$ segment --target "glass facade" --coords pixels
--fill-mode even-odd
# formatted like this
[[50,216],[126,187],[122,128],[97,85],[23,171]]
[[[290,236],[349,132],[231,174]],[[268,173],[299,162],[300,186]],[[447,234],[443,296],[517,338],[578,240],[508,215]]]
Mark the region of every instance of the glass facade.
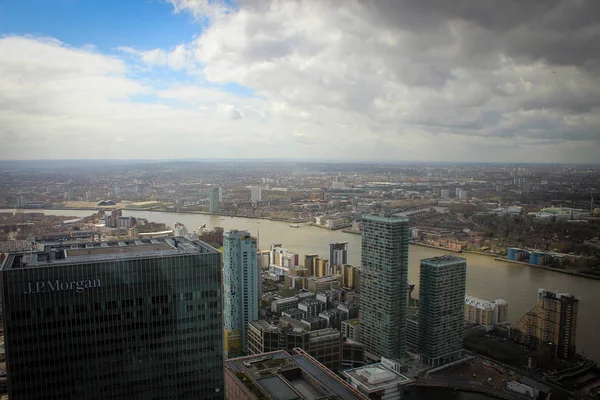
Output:
[[261,282],[260,271],[258,267],[257,246],[257,240],[246,231],[239,231],[235,230],[224,234],[224,317],[225,339],[225,357],[239,356],[247,351],[247,340],[248,322],[258,320]]
[[400,359],[406,352],[406,315],[408,303],[408,247],[410,236],[408,218],[384,217],[368,215],[363,217],[361,268],[361,297],[360,301],[361,341],[365,346],[365,351],[376,357],[385,357],[391,359]]
[[133,243],[121,242],[120,247],[132,247],[135,253],[124,252],[113,255],[68,256],[67,250],[45,262],[23,266],[24,255],[10,255],[0,271],[4,316],[5,342],[10,399],[223,399],[221,283],[221,254],[203,243],[186,241],[185,246],[175,244],[174,249],[144,252]]
[[420,346],[420,351],[423,361],[430,366],[439,366],[455,360],[460,354],[463,342],[464,309],[466,285],[466,258],[449,256],[444,256],[421,260],[420,273],[419,306],[419,322],[418,327]]

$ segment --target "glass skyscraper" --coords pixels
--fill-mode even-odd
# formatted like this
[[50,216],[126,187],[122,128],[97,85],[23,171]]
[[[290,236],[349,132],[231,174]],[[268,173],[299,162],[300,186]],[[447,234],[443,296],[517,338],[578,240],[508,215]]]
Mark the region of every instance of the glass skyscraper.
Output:
[[224,234],[224,324],[225,354],[226,358],[239,356],[246,352],[247,346],[247,340],[248,322],[258,320],[261,282],[260,271],[258,266],[257,245],[257,239],[253,237],[246,231],[233,230]]
[[406,346],[406,315],[408,303],[408,245],[410,237],[408,218],[390,217],[369,215],[363,216],[362,235],[360,321],[361,319],[361,341],[365,346],[366,355],[370,358],[377,358],[382,356],[391,359],[400,359],[405,354]]
[[419,323],[418,327],[420,347],[419,352],[424,362],[431,366],[439,366],[455,360],[460,355],[463,344],[463,334],[465,299],[466,283],[466,258],[446,255],[438,257],[421,260],[420,271],[419,306]]
[[10,399],[223,399],[223,375],[221,291],[221,253],[206,244],[179,238],[163,238],[99,243],[46,245],[43,251],[8,255],[0,270],[1,293],[4,309],[4,329]]

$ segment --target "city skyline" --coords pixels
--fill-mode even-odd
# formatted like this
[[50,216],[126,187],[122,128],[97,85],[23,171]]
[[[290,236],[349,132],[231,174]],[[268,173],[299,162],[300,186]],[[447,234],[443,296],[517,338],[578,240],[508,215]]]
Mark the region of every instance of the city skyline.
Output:
[[499,10],[493,3],[430,4],[408,0],[400,2],[355,2],[341,9],[334,1],[304,2],[207,1],[65,2],[57,0],[39,3],[35,19],[20,2],[3,2],[0,7],[0,103],[6,112],[0,114],[0,159],[64,158],[69,153],[85,159],[99,156],[89,138],[103,138],[105,158],[118,159],[132,156],[146,158],[262,158],[297,159],[414,160],[518,162],[596,162],[600,148],[598,111],[600,95],[600,81],[597,77],[598,54],[594,46],[598,41],[598,2],[555,0],[534,5],[514,1]]

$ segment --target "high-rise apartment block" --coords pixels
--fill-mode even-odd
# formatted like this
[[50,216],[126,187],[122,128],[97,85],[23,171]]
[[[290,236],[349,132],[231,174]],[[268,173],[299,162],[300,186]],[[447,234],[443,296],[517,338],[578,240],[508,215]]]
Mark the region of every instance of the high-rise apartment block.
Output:
[[348,242],[337,242],[335,243],[330,243],[329,266],[331,270],[329,273],[331,274],[334,266],[342,267],[344,265],[348,263],[348,249],[347,251]]
[[579,300],[573,295],[566,293],[557,293],[543,289],[538,289],[538,301],[536,306],[516,322],[515,326],[520,333],[520,341],[530,347],[538,349],[542,343],[549,344],[554,347],[554,356],[564,359],[574,356],[576,352],[576,343]]
[[215,249],[201,242],[194,242],[181,238],[156,239],[86,243],[66,243],[46,245],[43,251],[10,254],[0,268],[1,295],[4,308],[4,332],[9,396],[13,399],[83,398],[88,399],[125,399],[142,398],[165,399],[221,399],[223,395],[221,284],[221,254]]
[[211,213],[218,213],[220,210],[220,204],[222,195],[221,194],[221,188],[219,187],[215,187],[209,190],[209,209]]
[[408,244],[410,237],[408,218],[367,215],[363,217],[361,266],[361,339],[365,346],[365,352],[368,357],[376,359],[382,357],[393,359],[399,359],[404,356],[406,348],[406,315],[408,299],[407,291],[408,285]]
[[418,314],[419,350],[423,361],[427,364],[434,367],[453,361],[460,355],[463,341],[464,307],[466,286],[466,259],[459,257],[446,255],[438,257],[421,260],[420,269],[419,310]]
[[225,357],[241,356],[246,350],[247,346],[247,331],[248,323],[258,319],[261,282],[257,254],[257,240],[246,231],[233,230],[224,234],[224,267],[223,271],[224,283],[224,323]]
[[262,200],[262,198],[261,194],[262,190],[260,186],[251,186],[250,189],[250,201],[253,202],[258,202]]

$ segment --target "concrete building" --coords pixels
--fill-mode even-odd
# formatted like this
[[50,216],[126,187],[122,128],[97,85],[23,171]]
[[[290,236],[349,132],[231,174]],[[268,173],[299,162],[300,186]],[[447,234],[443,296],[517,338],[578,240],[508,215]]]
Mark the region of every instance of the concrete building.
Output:
[[538,289],[538,300],[537,305],[524,316],[517,321],[515,325],[521,335],[520,341],[532,348],[540,348],[542,344],[550,344],[554,350],[554,356],[564,359],[570,358],[576,354],[576,346],[578,311],[579,300],[571,294],[565,293],[557,293],[543,289]]
[[291,310],[297,308],[300,301],[299,297],[291,297],[287,298],[279,299],[273,301],[271,304],[271,311],[276,314],[280,314],[285,311]]
[[313,277],[307,279],[307,288],[310,292],[314,293],[318,293],[334,289],[339,289],[339,278],[336,274],[331,276]]
[[500,323],[506,322],[508,317],[508,304],[505,300],[499,299],[493,301],[489,301],[466,295],[465,298],[465,304],[464,317],[467,321],[476,323],[480,325],[485,326],[487,330],[491,330]]
[[371,400],[400,400],[402,397],[402,387],[411,383],[412,380],[396,371],[392,362],[383,358],[382,362],[344,371],[343,374],[346,378],[349,384]]
[[250,201],[253,202],[258,202],[262,200],[262,198],[261,194],[262,190],[260,186],[251,186],[250,189]]
[[224,234],[224,267],[223,271],[224,283],[224,332],[225,354],[227,358],[245,354],[247,346],[247,327],[249,322],[257,320],[259,315],[261,279],[257,256],[257,240],[246,231],[233,230]]
[[222,196],[221,188],[219,187],[215,187],[209,190],[209,211],[212,213],[218,213],[220,210],[220,203],[222,200],[221,196]]
[[181,238],[101,242],[47,244],[42,251],[9,254],[0,268],[9,396],[13,399],[83,398],[87,399],[180,398],[222,399],[223,389],[223,357],[221,297],[221,254],[215,249],[201,242],[194,242]]
[[464,310],[466,283],[466,258],[446,255],[422,260],[420,264],[419,315],[418,321],[419,339],[419,352],[424,363],[433,367],[439,366],[455,360],[461,353],[463,338]]
[[440,192],[440,197],[445,199],[450,197],[450,190],[448,189],[441,189]]
[[361,341],[360,328],[360,320],[357,318],[353,319],[347,320],[341,322],[341,330],[343,337],[351,340],[359,342]]
[[368,215],[363,217],[361,266],[361,337],[368,358],[376,359],[383,356],[392,359],[399,359],[404,356],[406,349],[406,312],[408,304],[408,244],[410,237],[408,218],[402,217],[388,217]]
[[287,400],[304,399],[326,399],[367,400],[367,398],[300,348],[287,351],[276,351],[268,353],[227,360],[224,365],[225,383],[225,400],[254,400],[277,399]]

